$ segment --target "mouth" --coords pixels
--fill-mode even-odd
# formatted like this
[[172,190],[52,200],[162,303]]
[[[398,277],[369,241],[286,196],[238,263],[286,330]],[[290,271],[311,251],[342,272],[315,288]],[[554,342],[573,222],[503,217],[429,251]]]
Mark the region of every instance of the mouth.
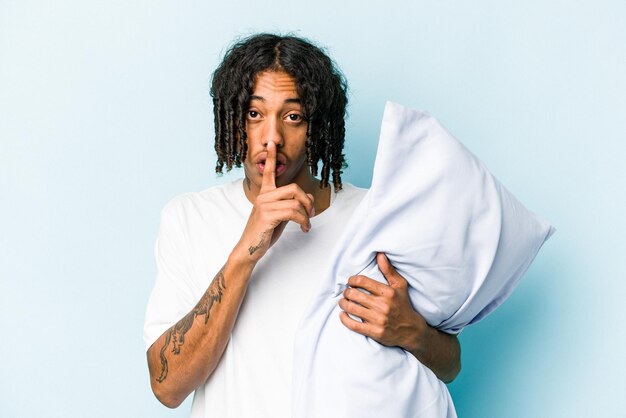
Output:
[[[286,159],[283,155],[278,154],[276,158],[276,163],[275,176],[279,176],[285,172],[287,166],[286,163]],[[265,153],[258,157],[256,161],[256,167],[260,174],[264,174],[263,173],[265,169],[266,155]]]

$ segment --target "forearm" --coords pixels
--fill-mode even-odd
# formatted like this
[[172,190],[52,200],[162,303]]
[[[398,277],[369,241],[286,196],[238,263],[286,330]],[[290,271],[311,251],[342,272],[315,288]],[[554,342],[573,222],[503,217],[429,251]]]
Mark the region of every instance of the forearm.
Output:
[[445,333],[426,325],[421,332],[421,336],[413,339],[412,344],[404,348],[417,358],[420,362],[433,371],[438,378],[447,384],[453,381],[461,370],[461,351],[457,336]]
[[254,267],[254,263],[233,253],[224,266],[217,274],[200,300],[192,310],[157,339],[148,350],[147,355],[152,389],[158,399],[168,407],[176,407],[194,390],[207,379],[217,366],[225,348],[238,313],[242,301],[245,295],[249,278]]
[[254,200],[254,205],[240,239],[223,268],[216,276],[196,306],[184,317],[162,335],[148,350],[147,355],[152,389],[159,400],[168,407],[177,407],[191,392],[208,379],[217,366],[226,346],[248,286],[249,279],[256,264],[280,236],[287,222],[292,221],[300,224],[303,231],[307,232],[311,227],[309,218],[313,213],[313,195],[307,194],[295,183],[278,188],[275,184],[276,148],[271,140],[267,146],[267,153],[261,188]]

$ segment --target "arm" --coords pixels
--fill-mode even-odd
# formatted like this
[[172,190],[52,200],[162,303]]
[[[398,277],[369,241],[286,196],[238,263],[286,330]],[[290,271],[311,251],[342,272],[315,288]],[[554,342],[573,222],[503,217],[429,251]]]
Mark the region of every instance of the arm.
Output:
[[[429,326],[421,315],[414,310],[409,299],[407,281],[393,267],[384,254],[378,253],[377,258],[378,266],[390,285],[386,285],[365,276],[353,276],[348,281],[349,288],[344,291],[344,298],[340,300],[339,305],[342,309],[340,319],[345,326],[354,331],[374,339],[383,345],[400,347],[414,355],[418,360],[433,371],[438,378],[447,383],[451,382],[458,374],[461,368],[460,357],[460,347],[457,337],[437,330]],[[350,318],[348,313],[363,320],[362,322]],[[355,288],[361,288],[369,291],[369,295]]]
[[186,397],[209,377],[217,366],[226,346],[247,289],[248,283],[256,264],[279,237],[287,221],[293,221],[301,225],[301,229],[306,233],[310,228],[309,218],[313,210],[313,198],[294,184],[276,188],[274,176],[276,152],[275,145],[270,142],[263,178],[263,183],[241,238],[231,253],[223,268],[219,271],[195,307],[156,340],[148,350],[147,357],[152,389],[158,399],[168,407],[177,407]]
[[192,310],[157,339],[148,350],[147,355],[152,390],[157,398],[165,405],[171,408],[177,407],[198,386],[207,379],[216,367],[224,350],[245,293],[250,275],[255,264],[240,258],[233,252],[224,266],[217,274],[200,300]]

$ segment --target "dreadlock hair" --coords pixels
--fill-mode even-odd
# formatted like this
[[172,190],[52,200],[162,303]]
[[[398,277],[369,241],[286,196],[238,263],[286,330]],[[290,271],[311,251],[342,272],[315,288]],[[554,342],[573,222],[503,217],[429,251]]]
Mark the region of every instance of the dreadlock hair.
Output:
[[342,186],[341,178],[342,168],[346,167],[343,151],[345,132],[345,117],[347,101],[347,84],[344,77],[331,60],[321,49],[307,40],[292,36],[282,36],[264,33],[250,36],[234,44],[227,52],[222,62],[213,74],[211,89],[214,107],[215,145],[217,156],[216,173],[222,173],[224,164],[229,172],[233,166],[240,167],[247,154],[246,113],[257,75],[264,71],[284,71],[294,78],[303,109],[304,118],[308,123],[306,135],[306,156],[312,175],[318,176],[318,162],[322,160],[321,187],[327,187],[331,169],[335,189],[340,190]]

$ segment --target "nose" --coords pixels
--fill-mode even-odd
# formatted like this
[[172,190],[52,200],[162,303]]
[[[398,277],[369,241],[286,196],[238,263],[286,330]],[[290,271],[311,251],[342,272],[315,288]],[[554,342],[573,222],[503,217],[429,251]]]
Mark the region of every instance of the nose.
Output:
[[284,143],[283,129],[281,121],[274,118],[270,118],[266,121],[265,128],[263,133],[262,142],[265,147],[270,140],[275,143],[276,147],[281,147]]

